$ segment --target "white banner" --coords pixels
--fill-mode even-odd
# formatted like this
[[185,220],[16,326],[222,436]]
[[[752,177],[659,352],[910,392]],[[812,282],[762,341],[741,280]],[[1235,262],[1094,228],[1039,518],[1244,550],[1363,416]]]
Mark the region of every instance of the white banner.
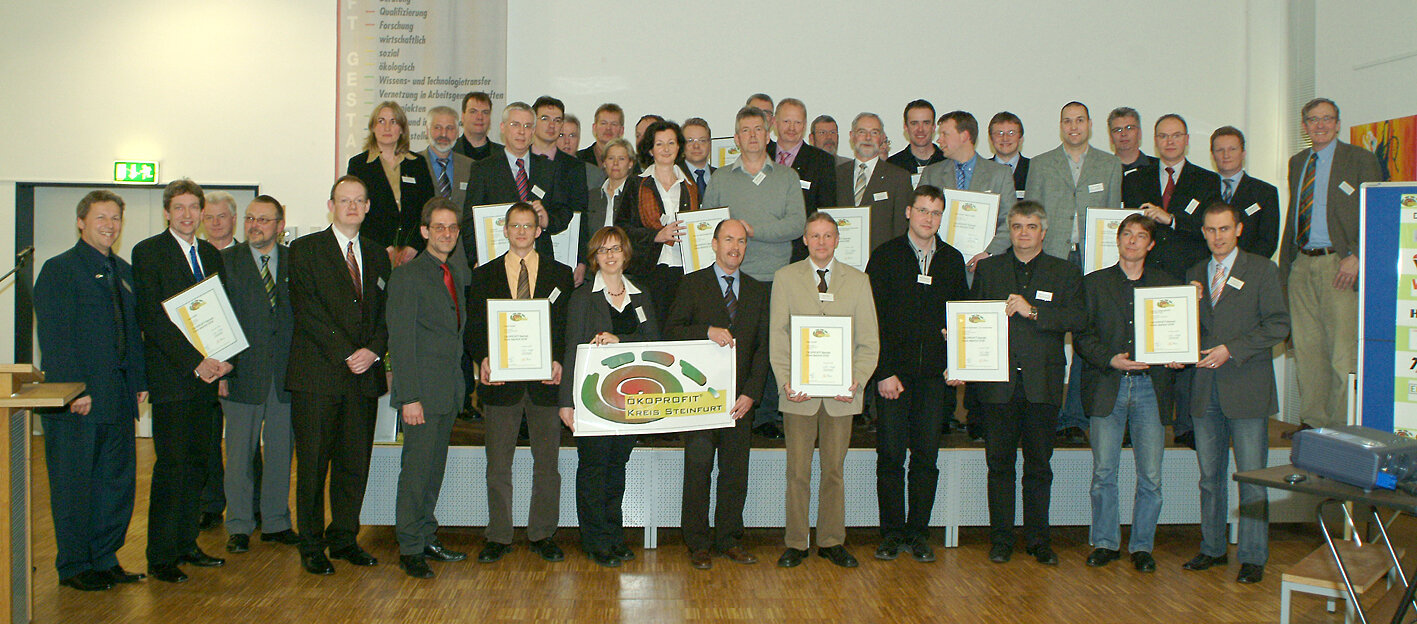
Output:
[[721,347],[709,340],[628,343],[599,346],[583,344],[576,349],[575,378],[562,383],[575,383],[575,436],[589,436],[678,432],[734,426],[730,414],[737,397],[735,352],[733,346]]

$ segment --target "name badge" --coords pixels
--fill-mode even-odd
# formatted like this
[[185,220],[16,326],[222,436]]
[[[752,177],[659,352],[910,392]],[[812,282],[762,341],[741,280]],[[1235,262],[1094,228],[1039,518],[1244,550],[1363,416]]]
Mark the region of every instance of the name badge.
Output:
[[531,190],[532,194],[539,198],[544,197],[546,193],[538,185],[533,185]]
[[1050,291],[1036,290],[1036,298],[1041,301],[1050,302],[1053,300],[1053,295]]
[[1026,192],[1023,190],[1018,190],[1015,192],[1016,198],[1017,199],[1024,199],[1025,197]]
[[95,274],[94,278],[97,279],[104,279],[106,276],[102,273],[98,273],[100,274]]
[[1195,199],[1191,199],[1184,210],[1186,214],[1194,214],[1195,209],[1199,206],[1199,202]]
[[766,178],[766,174],[761,171],[753,177],[752,182],[756,185],[760,185]]
[[647,321],[647,317],[642,307],[636,307],[635,311],[638,321],[642,323]]
[[1088,193],[1094,193],[1103,192],[1105,187],[1103,183],[1096,183],[1088,186]]
[[1346,195],[1351,195],[1355,190],[1347,181],[1342,181],[1339,185],[1339,189]]
[[548,296],[549,302],[554,304],[558,299],[561,294],[558,287],[553,287],[553,289]]
[[1232,287],[1238,290],[1243,288],[1244,282],[1232,276],[1227,279],[1226,284],[1227,286]]
[[873,201],[885,201],[889,199],[889,194],[885,191],[873,193]]
[[1253,204],[1245,210],[1246,215],[1250,215],[1250,217],[1262,209],[1257,203]]
[[385,286],[385,280],[381,277],[376,278],[376,285],[379,290],[384,290]]
[[818,293],[819,302],[834,302],[834,295],[831,293]]
[[803,190],[809,190],[813,187],[811,181],[805,180],[800,180],[800,185]]
[[459,185],[459,190],[465,191],[467,188],[468,183],[466,182],[460,182]]
[[410,176],[401,176],[401,182],[406,183],[412,184],[416,182],[415,178]]
[[932,276],[920,274],[921,275],[917,275],[917,283],[927,285],[932,285]]

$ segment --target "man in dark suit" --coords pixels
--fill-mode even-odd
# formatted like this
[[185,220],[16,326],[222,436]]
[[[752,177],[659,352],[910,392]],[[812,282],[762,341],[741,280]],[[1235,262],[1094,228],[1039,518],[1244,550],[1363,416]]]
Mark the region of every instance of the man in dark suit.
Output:
[[1050,545],[1048,513],[1052,478],[1051,461],[1055,425],[1064,396],[1064,334],[1085,328],[1086,318],[1080,269],[1074,264],[1042,252],[1049,225],[1043,206],[1028,199],[1015,204],[1008,216],[1012,247],[1007,253],[981,260],[977,265],[971,295],[975,300],[1007,300],[1005,311],[1008,316],[1010,381],[978,383],[978,396],[985,422],[986,456],[988,467],[988,500],[991,529],[990,561],[1003,564],[1011,558],[1014,542],[1016,449],[1022,444],[1024,521],[1027,552],[1044,565],[1057,565],[1057,557]]
[[1241,210],[1244,234],[1238,243],[1243,250],[1267,258],[1272,257],[1278,246],[1280,217],[1281,211],[1276,187],[1269,183],[1250,176],[1245,170],[1245,139],[1243,133],[1233,126],[1223,126],[1212,133],[1210,143],[1211,155],[1221,182],[1219,194],[1221,200]]
[[1301,428],[1320,427],[1347,423],[1347,375],[1356,372],[1357,350],[1357,280],[1360,261],[1359,228],[1360,188],[1363,183],[1381,181],[1381,170],[1375,154],[1337,139],[1341,122],[1335,102],[1319,97],[1304,105],[1300,117],[1313,146],[1290,157],[1288,169],[1289,200],[1279,258],[1280,278],[1284,282],[1293,319],[1293,342],[1298,370]]
[[[1202,228],[1212,256],[1187,272],[1186,280],[1203,288],[1199,309],[1201,360],[1195,367],[1192,410],[1200,481],[1202,543],[1200,553],[1183,566],[1189,570],[1202,570],[1227,563],[1228,447],[1233,446],[1236,472],[1265,469],[1268,457],[1268,417],[1279,411],[1271,350],[1289,334],[1290,320],[1274,262],[1236,248],[1243,229],[1238,209],[1218,201],[1205,208]],[[1238,559],[1242,565],[1236,578],[1239,583],[1260,583],[1268,553],[1267,491],[1262,485],[1240,484]]]
[[683,149],[683,154],[690,178],[694,181],[698,189],[699,197],[704,197],[708,184],[717,168],[711,165],[712,138],[710,128],[706,120],[695,116],[685,121],[682,130],[686,143]]
[[580,150],[575,154],[578,158],[593,165],[599,166],[604,156],[604,148],[611,141],[618,138],[623,138],[624,130],[624,110],[616,103],[604,103],[597,108],[593,117],[591,131],[595,141],[592,145]]
[[[934,143],[937,128],[936,123],[936,111],[931,103],[921,98],[907,103],[904,112],[903,132],[908,141],[907,147],[886,159],[913,176],[921,174],[926,167],[944,160],[945,156],[940,148]],[[917,185],[913,183],[912,188]]]
[[991,150],[994,155],[991,160],[1009,166],[1013,174],[1015,185],[1015,199],[1023,199],[1025,193],[1030,159],[1020,154],[1024,131],[1021,121],[1014,113],[1003,111],[991,117],[988,129]]
[[[735,346],[738,396],[732,410],[735,427],[684,433],[685,461],[681,524],[693,567],[710,570],[715,552],[739,564],[754,564],[758,559],[741,546],[748,477],[753,405],[761,399],[769,362],[768,343],[768,291],[766,285],[738,271],[746,251],[747,233],[741,222],[727,218],[716,226],[712,243],[716,262],[710,267],[686,275],[681,282],[666,321],[665,338],[672,340],[712,340],[721,346]],[[714,523],[710,529],[709,510],[715,452],[719,471]]]
[[45,262],[34,285],[34,303],[42,366],[48,382],[84,382],[86,391],[65,409],[41,412],[57,556],[55,562],[61,585],[84,591],[98,591],[143,579],[144,575],[125,572],[115,554],[123,546],[133,511],[135,486],[134,426],[139,414],[138,404],[147,399],[142,338],[137,322],[132,268],[111,249],[122,232],[124,200],[110,191],[91,191],[78,203],[76,224],[81,237],[74,247]]
[[882,120],[873,113],[866,112],[855,116],[849,139],[855,157],[852,161],[836,166],[835,176],[837,193],[834,205],[845,206],[869,206],[871,227],[868,253],[887,241],[900,235],[906,228],[906,208],[910,205],[911,195],[910,173],[880,158],[880,143],[884,135]]
[[1091,489],[1092,519],[1089,541],[1095,548],[1085,563],[1096,568],[1120,558],[1120,529],[1117,475],[1125,433],[1130,431],[1136,470],[1136,488],[1129,548],[1132,565],[1140,572],[1155,572],[1156,562],[1151,553],[1162,501],[1161,482],[1165,437],[1163,412],[1170,412],[1174,371],[1183,365],[1152,366],[1135,361],[1134,298],[1138,287],[1176,286],[1181,280],[1164,271],[1144,265],[1148,253],[1154,246],[1155,221],[1135,213],[1126,217],[1117,229],[1119,263],[1084,276],[1088,321],[1086,328],[1075,335],[1075,352],[1083,359],[1082,402],[1089,418],[1094,465]]
[[[224,284],[233,309],[251,346],[236,357],[233,372],[220,382],[219,393],[226,418],[227,462],[224,487],[229,503],[226,520],[228,552],[241,553],[249,551],[249,539],[259,513],[262,541],[295,544],[299,539],[294,533],[289,509],[290,469],[293,447],[290,395],[284,387],[294,320],[289,297],[289,250],[277,240],[285,225],[283,205],[270,196],[260,195],[245,210],[246,241],[222,252]],[[260,495],[254,498],[261,508],[252,508],[257,479],[260,483]]]
[[150,496],[147,555],[150,575],[165,582],[185,582],[188,577],[177,564],[188,563],[203,567],[222,566],[224,560],[208,556],[197,547],[200,488],[204,482],[210,444],[220,413],[216,381],[233,369],[230,364],[205,356],[192,345],[165,313],[161,302],[222,271],[221,255],[212,245],[195,237],[205,197],[200,186],[186,178],[170,183],[163,192],[163,205],[168,229],[135,245],[132,254],[137,297],[136,312],[143,334],[148,386],[153,403],[153,441],[155,458]]
[[838,123],[831,115],[820,115],[811,122],[807,141],[812,145],[821,149],[834,157],[837,165],[850,161],[850,157],[837,154],[839,137]]
[[550,256],[553,252],[549,234],[559,233],[567,227],[576,208],[583,212],[587,198],[584,181],[568,182],[569,176],[560,173],[562,168],[553,161],[530,151],[532,136],[536,122],[532,108],[523,102],[515,102],[504,107],[500,131],[507,145],[491,157],[478,162],[471,169],[469,187],[463,210],[461,228],[463,247],[470,264],[476,263],[477,254],[477,233],[473,221],[473,208],[477,206],[521,201],[529,203],[537,213],[538,225],[544,234],[536,240],[537,252]]
[[[881,351],[875,375],[879,414],[877,437],[877,485],[883,541],[874,554],[879,559],[893,559],[907,549],[916,561],[929,562],[936,558],[929,544],[929,523],[938,482],[937,457],[944,420],[946,347],[942,331],[945,326],[945,303],[966,298],[968,294],[963,256],[938,236],[945,200],[937,187],[926,185],[914,189],[906,212],[908,231],[876,248],[867,267],[877,310]],[[908,475],[906,469],[907,449],[909,453]]]
[[920,178],[920,184],[931,185],[941,189],[960,189],[977,192],[991,193],[999,196],[998,213],[996,220],[996,235],[986,250],[967,259],[967,266],[972,270],[977,261],[990,254],[1000,253],[1008,248],[1009,236],[1006,218],[1009,210],[1016,201],[1013,173],[1007,166],[978,157],[976,150],[977,120],[967,111],[952,111],[940,117],[938,125],[938,141],[945,160],[926,167]]
[[[1122,164],[1124,176],[1136,170],[1156,164],[1157,158],[1144,154],[1141,150],[1141,130],[1139,114],[1135,109],[1128,107],[1118,107],[1109,113],[1107,121],[1112,151]],[[1156,148],[1161,149],[1159,143]]]
[[[831,206],[836,199],[835,159],[829,154],[805,142],[807,114],[805,104],[796,98],[784,98],[777,105],[773,120],[773,126],[777,139],[767,145],[767,154],[777,164],[789,167],[796,171],[800,180],[806,214],[810,215],[818,209]],[[792,261],[796,261],[808,256],[806,248],[799,239],[794,239]]]
[[428,164],[436,195],[450,199],[459,210],[464,205],[473,159],[455,150],[458,135],[458,119],[456,111],[446,106],[439,106],[430,109],[427,115],[429,144],[423,155]]
[[460,342],[466,318],[465,292],[468,282],[467,267],[450,257],[459,240],[457,206],[445,198],[434,198],[424,205],[421,216],[421,235],[428,241],[424,252],[391,273],[386,318],[390,356],[397,364],[393,371],[391,403],[400,413],[404,440],[396,501],[396,535],[399,546],[401,569],[414,578],[431,578],[435,575],[424,559],[451,562],[465,560],[466,554],[443,548],[436,535],[437,521],[434,515],[444,475],[452,425],[462,405],[465,387],[461,371],[462,351]]
[[[377,566],[377,560],[359,546],[356,539],[371,453],[378,398],[388,390],[385,372],[380,362],[387,349],[388,333],[384,311],[390,267],[388,253],[358,231],[368,211],[367,191],[360,179],[345,175],[332,186],[328,204],[332,225],[326,230],[297,239],[291,246],[289,289],[295,322],[285,386],[292,394],[292,414],[297,464],[296,502],[302,567],[311,574],[328,575],[335,571],[325,553],[359,566]],[[325,527],[324,497],[328,474],[331,520]]]
[[484,159],[503,146],[488,138],[492,117],[492,103],[491,96],[485,92],[475,91],[465,95],[462,102],[462,134],[457,140],[453,149],[477,162]]
[[1206,256],[1205,242],[1201,234],[1201,213],[1203,208],[1219,197],[1220,181],[1216,173],[1188,161],[1186,157],[1189,139],[1187,124],[1178,114],[1169,114],[1159,117],[1155,125],[1155,141],[1159,157],[1156,162],[1139,167],[1123,177],[1122,194],[1123,207],[1143,210],[1144,214],[1164,227],[1157,231],[1156,249],[1149,255],[1149,260],[1178,279],[1184,276],[1187,270]]
[[563,157],[559,157],[564,153],[558,146],[565,119],[564,103],[557,98],[543,95],[538,98],[532,106],[535,117],[535,128],[530,149],[533,154],[544,156],[556,166],[556,184],[567,189],[566,197],[572,214],[584,213],[586,206],[586,191],[593,187],[588,186],[586,163],[568,154]]
[[[563,561],[564,553],[553,539],[560,522],[560,475],[558,467],[561,431],[558,410],[567,305],[573,286],[572,270],[533,248],[540,235],[535,212],[526,203],[517,203],[507,210],[504,232],[511,250],[473,271],[466,348],[473,361],[479,363],[482,387],[479,391],[485,414],[489,516],[485,545],[477,560],[482,563],[494,563],[512,549],[513,534],[512,505],[512,462],[524,415],[533,459],[532,486],[527,529],[531,549],[547,561]],[[489,334],[486,309],[488,299],[548,299],[553,377],[537,381],[494,382],[490,379]]]
[[[568,114],[564,117],[556,145],[560,151],[570,157],[577,158],[577,148],[579,144],[581,129],[581,123],[575,115]],[[583,166],[587,191],[592,191],[600,187],[606,181],[606,176],[597,164],[583,160],[579,163]]]

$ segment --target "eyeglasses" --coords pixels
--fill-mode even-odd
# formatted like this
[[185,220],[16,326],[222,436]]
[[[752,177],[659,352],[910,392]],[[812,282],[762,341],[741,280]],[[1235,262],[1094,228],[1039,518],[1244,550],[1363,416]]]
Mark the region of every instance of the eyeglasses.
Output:
[[514,230],[530,230],[535,228],[537,226],[535,224],[523,223],[509,223],[504,226]]
[[516,129],[532,129],[534,126],[534,124],[528,123],[525,124],[520,122],[513,121],[509,121],[507,124],[509,128]]
[[362,198],[340,198],[336,200],[336,205],[343,207],[353,205],[361,205],[368,202],[367,198],[360,197]]
[[1022,133],[1016,130],[999,130],[989,132],[993,136],[1002,138],[1003,137],[1012,137],[1017,136]]
[[710,143],[712,139],[706,138],[686,138],[686,144],[703,144]]
[[1134,124],[1128,124],[1122,126],[1114,127],[1110,129],[1111,133],[1115,134],[1119,134],[1125,131],[1133,131],[1138,129],[1138,126]]
[[1186,137],[1187,133],[1173,133],[1171,134],[1159,134],[1155,137],[1157,141],[1176,141]]
[[930,218],[941,218],[943,214],[943,210],[924,210],[920,209],[912,208],[914,214],[920,214]]
[[254,223],[263,226],[279,221],[279,219],[262,217],[255,217],[247,215],[249,216],[245,216],[244,221],[249,224]]
[[620,245],[615,245],[613,246],[603,246],[595,251],[599,254],[609,254],[620,253],[623,251],[623,247]]
[[459,228],[458,224],[433,224],[428,226],[427,226],[432,233],[440,234],[450,232],[454,233],[458,232]]
[[1338,120],[1338,117],[1333,115],[1323,115],[1321,116],[1309,116],[1304,118],[1303,120],[1305,124],[1315,124],[1320,123],[1329,124]]

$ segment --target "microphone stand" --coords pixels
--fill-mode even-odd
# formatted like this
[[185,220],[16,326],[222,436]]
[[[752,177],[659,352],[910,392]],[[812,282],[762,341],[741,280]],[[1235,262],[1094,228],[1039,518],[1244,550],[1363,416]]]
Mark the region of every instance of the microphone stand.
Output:
[[16,254],[16,262],[14,267],[4,274],[0,276],[0,282],[2,282],[24,267],[26,262],[33,256],[34,250],[33,246],[28,246]]

